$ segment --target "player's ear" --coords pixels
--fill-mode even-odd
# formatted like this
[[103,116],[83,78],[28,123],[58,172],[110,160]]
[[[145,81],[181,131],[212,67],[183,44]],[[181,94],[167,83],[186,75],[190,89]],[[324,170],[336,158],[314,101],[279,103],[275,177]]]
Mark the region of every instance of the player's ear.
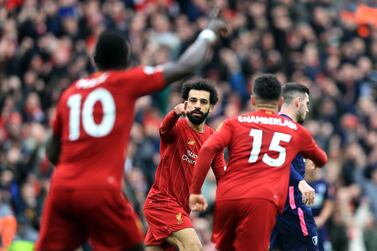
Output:
[[184,102],[184,106],[185,112],[187,109],[187,103],[189,102],[185,101]]
[[213,111],[214,107],[214,105],[212,104],[210,104],[209,109],[209,113],[211,113]]
[[280,97],[278,103],[279,111],[282,106],[284,102],[284,97]]
[[301,97],[299,96],[297,96],[294,100],[294,104],[296,108],[299,108],[300,106],[301,101]]
[[256,104],[255,98],[252,94],[250,97],[251,97],[251,102],[252,106],[255,106]]

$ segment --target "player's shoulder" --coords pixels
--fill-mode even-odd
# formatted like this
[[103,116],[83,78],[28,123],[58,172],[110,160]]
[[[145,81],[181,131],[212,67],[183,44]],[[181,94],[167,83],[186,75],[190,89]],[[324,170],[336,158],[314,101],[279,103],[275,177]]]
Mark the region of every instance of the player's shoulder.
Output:
[[207,124],[204,125],[205,131],[207,134],[213,134],[215,131],[215,129]]
[[255,112],[248,112],[244,113],[231,117],[224,121],[224,123],[231,124],[235,126],[239,125],[249,120],[250,117],[253,116],[257,115],[257,113]]
[[138,66],[132,67],[125,70],[117,71],[113,71],[114,77],[134,77],[138,75],[152,75],[157,72],[161,72],[162,70],[162,68],[158,66],[148,66],[140,65]]
[[186,118],[185,117],[181,117],[176,121],[175,126],[176,130],[180,131],[184,131],[191,130],[191,128]]

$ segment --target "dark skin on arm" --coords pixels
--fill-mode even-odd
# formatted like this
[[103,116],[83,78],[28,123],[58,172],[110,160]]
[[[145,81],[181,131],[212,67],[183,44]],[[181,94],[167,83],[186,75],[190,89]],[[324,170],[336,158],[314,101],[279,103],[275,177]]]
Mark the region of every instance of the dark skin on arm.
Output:
[[55,165],[57,164],[60,152],[60,141],[61,143],[60,137],[56,136],[57,135],[52,134],[49,138],[47,142],[46,149],[46,153],[47,157],[51,163]]

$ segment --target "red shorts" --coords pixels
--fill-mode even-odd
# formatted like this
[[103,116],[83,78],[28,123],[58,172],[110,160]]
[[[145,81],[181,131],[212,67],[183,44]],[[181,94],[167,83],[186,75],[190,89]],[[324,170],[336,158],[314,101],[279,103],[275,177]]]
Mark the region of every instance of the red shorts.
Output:
[[172,246],[164,240],[169,237],[172,233],[186,228],[193,228],[191,221],[189,216],[181,206],[177,203],[173,201],[169,201],[169,203],[160,203],[157,205],[150,205],[146,201],[144,209],[144,215],[149,226],[144,242],[146,246],[159,246],[167,250],[177,250]]
[[125,197],[120,191],[110,190],[61,190],[55,189],[50,191],[45,203],[42,216],[40,237],[36,245],[36,250],[44,251],[73,250],[77,248],[88,239],[94,250],[120,251],[130,248],[142,243],[142,225],[131,205]]
[[275,224],[278,209],[275,204],[267,200],[254,198],[249,199],[231,200],[224,200],[216,201],[213,224],[213,231],[212,238],[216,245],[216,248],[220,251],[230,251],[234,250],[241,251],[247,251],[251,250],[256,251],[264,251],[268,250],[272,230]]

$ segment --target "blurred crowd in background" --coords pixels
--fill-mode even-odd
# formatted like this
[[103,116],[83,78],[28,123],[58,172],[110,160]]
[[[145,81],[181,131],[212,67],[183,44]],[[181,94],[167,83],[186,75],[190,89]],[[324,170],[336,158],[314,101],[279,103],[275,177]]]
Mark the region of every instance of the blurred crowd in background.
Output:
[[[221,99],[208,121],[214,128],[224,119],[251,109],[249,98],[253,80],[260,73],[275,73],[282,82],[296,81],[308,85],[311,92],[310,114],[305,124],[328,154],[330,160],[321,173],[335,192],[335,209],[328,223],[332,250],[377,250],[377,28],[376,1],[308,0],[268,0],[263,1],[231,0],[110,0],[106,1],[92,0],[0,0],[0,233],[4,244],[15,230],[14,241],[24,241],[23,246],[37,239],[41,213],[53,167],[46,159],[44,153],[45,143],[50,131],[50,118],[60,94],[73,80],[86,76],[95,71],[91,58],[97,36],[105,29],[115,29],[127,36],[132,46],[132,65],[157,65],[176,59],[195,39],[199,31],[206,27],[208,15],[215,4],[222,9],[221,15],[231,27],[231,35],[220,41],[197,74],[215,81]],[[159,142],[158,127],[164,115],[182,100],[180,96],[180,84],[176,83],[158,94],[141,98],[138,102],[136,116],[127,153],[125,191],[142,217],[142,206],[153,180],[159,157]],[[206,214],[192,216],[205,250],[213,250],[211,243],[211,206]],[[213,204],[217,182],[210,174],[203,191]],[[360,6],[365,12],[359,16]]]

